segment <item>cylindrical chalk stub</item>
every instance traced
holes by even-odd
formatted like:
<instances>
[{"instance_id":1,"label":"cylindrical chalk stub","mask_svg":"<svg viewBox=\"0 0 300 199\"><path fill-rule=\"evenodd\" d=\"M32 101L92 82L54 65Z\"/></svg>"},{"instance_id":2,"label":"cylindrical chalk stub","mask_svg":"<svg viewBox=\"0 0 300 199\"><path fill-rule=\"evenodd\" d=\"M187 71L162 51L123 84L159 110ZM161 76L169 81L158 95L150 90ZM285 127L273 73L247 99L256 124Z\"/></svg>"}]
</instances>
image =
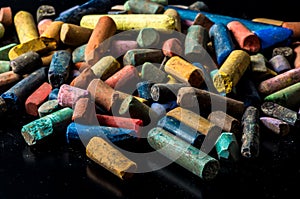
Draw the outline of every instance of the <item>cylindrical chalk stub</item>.
<instances>
[{"instance_id":1,"label":"cylindrical chalk stub","mask_svg":"<svg viewBox=\"0 0 300 199\"><path fill-rule=\"evenodd\" d=\"M88 91L83 89L71 86L67 84L62 84L64 85L61 85L59 90L57 99L60 106L64 107L68 107L73 108L77 100L81 98L88 97L90 96Z\"/></svg>"},{"instance_id":2,"label":"cylindrical chalk stub","mask_svg":"<svg viewBox=\"0 0 300 199\"><path fill-rule=\"evenodd\" d=\"M24 43L33 39L35 39L39 37L39 34L36 26L35 21L31 13L26 11L20 11L16 13L14 17L14 23L15 27L20 43Z\"/></svg>"}]
</instances>

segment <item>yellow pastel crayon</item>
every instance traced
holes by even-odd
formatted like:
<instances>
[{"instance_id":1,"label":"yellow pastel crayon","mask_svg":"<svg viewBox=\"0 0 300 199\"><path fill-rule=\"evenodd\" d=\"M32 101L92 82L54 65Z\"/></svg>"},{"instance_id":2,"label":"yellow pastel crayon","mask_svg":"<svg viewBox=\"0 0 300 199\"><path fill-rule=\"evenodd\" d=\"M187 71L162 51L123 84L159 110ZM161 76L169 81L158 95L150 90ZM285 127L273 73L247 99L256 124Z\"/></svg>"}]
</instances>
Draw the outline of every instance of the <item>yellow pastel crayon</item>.
<instances>
[{"instance_id":1,"label":"yellow pastel crayon","mask_svg":"<svg viewBox=\"0 0 300 199\"><path fill-rule=\"evenodd\" d=\"M30 40L38 38L39 36L38 30L33 17L32 14L26 11L20 11L16 13L14 17L14 23L18 38L20 43L24 43L30 41Z\"/></svg>"},{"instance_id":2,"label":"yellow pastel crayon","mask_svg":"<svg viewBox=\"0 0 300 199\"><path fill-rule=\"evenodd\" d=\"M94 29L100 17L104 16L108 16L113 19L116 24L117 28L117 30L124 31L128 30L137 29L139 30L145 28L153 28L164 31L172 30L176 29L176 20L172 17L168 15L164 14L125 14L119 15L107 14L103 14L101 15L86 15L81 18L80 22L80 26L87 28Z\"/></svg>"}]
</instances>

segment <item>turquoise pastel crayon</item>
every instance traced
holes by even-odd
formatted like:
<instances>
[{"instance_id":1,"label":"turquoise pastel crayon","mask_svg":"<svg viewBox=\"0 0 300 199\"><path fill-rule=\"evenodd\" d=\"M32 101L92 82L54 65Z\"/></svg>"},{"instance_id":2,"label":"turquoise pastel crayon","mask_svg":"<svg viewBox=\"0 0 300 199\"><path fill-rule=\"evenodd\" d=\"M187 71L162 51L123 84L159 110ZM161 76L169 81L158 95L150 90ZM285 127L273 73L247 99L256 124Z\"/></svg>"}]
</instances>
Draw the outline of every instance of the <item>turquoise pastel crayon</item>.
<instances>
[{"instance_id":1,"label":"turquoise pastel crayon","mask_svg":"<svg viewBox=\"0 0 300 199\"><path fill-rule=\"evenodd\" d=\"M164 116L158 121L157 126L158 126L164 129L178 137L190 144L198 148L200 148L205 138L205 135L190 127L176 119L172 117L168 116Z\"/></svg>"},{"instance_id":2,"label":"turquoise pastel crayon","mask_svg":"<svg viewBox=\"0 0 300 199\"><path fill-rule=\"evenodd\" d=\"M87 45L88 44L84 44L84 45L79 46L74 49L72 53L72 62L74 63L81 62L85 61L85 49Z\"/></svg>"},{"instance_id":3,"label":"turquoise pastel crayon","mask_svg":"<svg viewBox=\"0 0 300 199\"><path fill-rule=\"evenodd\" d=\"M236 161L239 160L239 145L236 138L235 134L234 134L231 132L223 132L219 137L216 142L215 146L217 154L219 159L223 159Z\"/></svg>"},{"instance_id":4,"label":"turquoise pastel crayon","mask_svg":"<svg viewBox=\"0 0 300 199\"><path fill-rule=\"evenodd\" d=\"M113 143L119 142L120 141L133 140L137 140L138 136L134 130L130 129L113 127L96 125L86 125L73 122L68 125L66 132L66 137L67 143L78 142L76 141L81 141L85 144L87 144L91 138L96 137L101 137L105 139L107 139Z\"/></svg>"},{"instance_id":5,"label":"turquoise pastel crayon","mask_svg":"<svg viewBox=\"0 0 300 199\"><path fill-rule=\"evenodd\" d=\"M69 51L65 50L59 50L54 53L49 67L48 76L48 80L52 87L55 88L59 88L62 84L66 84L70 74L71 60L71 54Z\"/></svg>"},{"instance_id":6,"label":"turquoise pastel crayon","mask_svg":"<svg viewBox=\"0 0 300 199\"><path fill-rule=\"evenodd\" d=\"M47 81L47 76L48 68L46 67L41 67L28 75L28 76L19 81L18 83L13 86L8 90L1 95L1 97L5 100L7 107L7 109L12 111L21 109L23 107L24 109L25 100L26 102L27 97L31 94L40 86L46 81Z\"/></svg>"},{"instance_id":7,"label":"turquoise pastel crayon","mask_svg":"<svg viewBox=\"0 0 300 199\"><path fill-rule=\"evenodd\" d=\"M233 39L229 30L226 25L225 25L221 23L214 23L216 24L212 25L209 31L209 36L212 41L217 60L217 63L221 66L222 64L232 51L235 50L236 47L233 41Z\"/></svg>"},{"instance_id":8,"label":"turquoise pastel crayon","mask_svg":"<svg viewBox=\"0 0 300 199\"><path fill-rule=\"evenodd\" d=\"M73 114L73 110L70 108L66 107L57 111L40 118L33 121L23 126L21 130L21 133L25 141L29 146L34 145L38 142L47 137L54 134L65 130L72 120L71 119Z\"/></svg>"},{"instance_id":9,"label":"turquoise pastel crayon","mask_svg":"<svg viewBox=\"0 0 300 199\"><path fill-rule=\"evenodd\" d=\"M65 23L69 23L79 25L80 23L81 18L85 15L89 14L102 13L106 13L110 10L111 6L111 1L107 0L90 0L83 4L75 7L72 9L67 10L67 11L60 15L54 20L57 21L61 21Z\"/></svg>"}]
</instances>

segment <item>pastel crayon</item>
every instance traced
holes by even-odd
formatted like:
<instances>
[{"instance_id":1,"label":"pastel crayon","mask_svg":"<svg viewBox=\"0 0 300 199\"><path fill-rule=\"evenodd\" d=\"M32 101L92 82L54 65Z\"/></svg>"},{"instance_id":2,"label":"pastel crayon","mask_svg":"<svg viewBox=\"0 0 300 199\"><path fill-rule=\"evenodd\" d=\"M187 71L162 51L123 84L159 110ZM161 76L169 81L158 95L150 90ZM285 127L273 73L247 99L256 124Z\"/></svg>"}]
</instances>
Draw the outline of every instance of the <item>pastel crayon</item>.
<instances>
[{"instance_id":1,"label":"pastel crayon","mask_svg":"<svg viewBox=\"0 0 300 199\"><path fill-rule=\"evenodd\" d=\"M267 116L273 117L284 121L293 126L296 126L299 122L299 117L297 112L279 104L272 102L265 102L261 105L261 109L263 113Z\"/></svg>"},{"instance_id":2,"label":"pastel crayon","mask_svg":"<svg viewBox=\"0 0 300 199\"><path fill-rule=\"evenodd\" d=\"M214 111L209 114L207 119L211 122L215 124L221 128L225 132L230 132L235 134L236 135L240 134L241 132L241 124L239 120L223 111Z\"/></svg>"},{"instance_id":3,"label":"pastel crayon","mask_svg":"<svg viewBox=\"0 0 300 199\"><path fill-rule=\"evenodd\" d=\"M250 67L252 72L256 72L263 73L267 72L267 64L268 60L267 59L264 55L260 53L258 53L250 55Z\"/></svg>"},{"instance_id":4,"label":"pastel crayon","mask_svg":"<svg viewBox=\"0 0 300 199\"><path fill-rule=\"evenodd\" d=\"M23 10L19 11L14 15L14 24L17 34L18 38L20 43L24 43L29 41L33 39L35 39L39 37L39 34L36 25L35 21L31 13Z\"/></svg>"},{"instance_id":5,"label":"pastel crayon","mask_svg":"<svg viewBox=\"0 0 300 199\"><path fill-rule=\"evenodd\" d=\"M259 156L260 148L260 135L259 114L259 110L252 106L248 106L250 107L247 107L243 115L241 123L242 127L242 134L241 143L242 141L241 148L241 155L246 158L255 158Z\"/></svg>"},{"instance_id":6,"label":"pastel crayon","mask_svg":"<svg viewBox=\"0 0 300 199\"><path fill-rule=\"evenodd\" d=\"M89 93L88 91L77 87L71 86L67 84L62 84L59 89L59 90L57 98L59 105L63 107L68 107L73 108L77 101L81 98L89 97Z\"/></svg>"},{"instance_id":7,"label":"pastel crayon","mask_svg":"<svg viewBox=\"0 0 300 199\"><path fill-rule=\"evenodd\" d=\"M126 65L140 66L146 62L155 63L160 63L163 61L164 57L162 50L158 49L133 49L126 52L123 57L123 64Z\"/></svg>"},{"instance_id":8,"label":"pastel crayon","mask_svg":"<svg viewBox=\"0 0 300 199\"><path fill-rule=\"evenodd\" d=\"M291 66L288 60L284 56L279 54L280 55L277 55L271 58L268 62L275 72L279 74L291 69Z\"/></svg>"},{"instance_id":9,"label":"pastel crayon","mask_svg":"<svg viewBox=\"0 0 300 199\"><path fill-rule=\"evenodd\" d=\"M71 12L75 12L78 8L79 9L80 6L79 5L75 5L59 13L59 17L62 17L66 15L67 16L71 14L73 13Z\"/></svg>"},{"instance_id":10,"label":"pastel crayon","mask_svg":"<svg viewBox=\"0 0 300 199\"><path fill-rule=\"evenodd\" d=\"M93 137L88 143L86 147L86 155L96 163L109 171L118 177L123 180L126 180L132 177L134 173L137 169L137 164L128 158L121 152L110 144L110 143L99 137Z\"/></svg>"},{"instance_id":11,"label":"pastel crayon","mask_svg":"<svg viewBox=\"0 0 300 199\"><path fill-rule=\"evenodd\" d=\"M39 35L42 35L45 31L50 25L53 21L52 19L46 19L48 18L44 19L38 22L37 27Z\"/></svg>"},{"instance_id":12,"label":"pastel crayon","mask_svg":"<svg viewBox=\"0 0 300 199\"><path fill-rule=\"evenodd\" d=\"M99 78L104 81L106 80L114 74L121 69L121 65L118 61L117 59L116 59L112 56L108 55L103 57L92 66L91 68L95 75Z\"/></svg>"},{"instance_id":13,"label":"pastel crayon","mask_svg":"<svg viewBox=\"0 0 300 199\"><path fill-rule=\"evenodd\" d=\"M293 64L295 68L300 68L300 45L296 46L293 50L295 55L294 63Z\"/></svg>"},{"instance_id":14,"label":"pastel crayon","mask_svg":"<svg viewBox=\"0 0 300 199\"><path fill-rule=\"evenodd\" d=\"M42 65L45 66L49 67L51 63L53 56L53 54L58 50L52 50L52 51L42 54L41 58L42 62Z\"/></svg>"},{"instance_id":15,"label":"pastel crayon","mask_svg":"<svg viewBox=\"0 0 300 199\"><path fill-rule=\"evenodd\" d=\"M194 62L193 65L197 67L203 72L204 82L205 85L202 86L202 88L209 90L209 91L214 93L218 93L214 85L213 84L210 71L216 70L217 72L217 66L214 64L209 64L209 67L203 64L201 64L198 62ZM213 60L208 60L206 61L210 62Z\"/></svg>"},{"instance_id":16,"label":"pastel crayon","mask_svg":"<svg viewBox=\"0 0 300 199\"><path fill-rule=\"evenodd\" d=\"M1 96L0 98L0 117L4 115L5 112L6 114L7 109L5 101Z\"/></svg>"},{"instance_id":17,"label":"pastel crayon","mask_svg":"<svg viewBox=\"0 0 300 199\"><path fill-rule=\"evenodd\" d=\"M80 23L81 18L85 16L86 15L100 13L105 13L109 10L111 6L111 2L108 0L90 0L80 5L76 6L71 9L69 9L66 11L62 13L56 18L55 17L55 21L61 21L65 23L69 23L77 25L81 24Z\"/></svg>"},{"instance_id":18,"label":"pastel crayon","mask_svg":"<svg viewBox=\"0 0 300 199\"><path fill-rule=\"evenodd\" d=\"M59 89L60 88L53 88L51 92L49 93L48 100L55 100L53 99L57 100Z\"/></svg>"},{"instance_id":19,"label":"pastel crayon","mask_svg":"<svg viewBox=\"0 0 300 199\"><path fill-rule=\"evenodd\" d=\"M51 84L53 88L59 88L62 84L67 83L68 78L69 78L71 63L71 55L70 51L66 50L59 50L54 53L49 67L48 76L49 83Z\"/></svg>"},{"instance_id":20,"label":"pastel crayon","mask_svg":"<svg viewBox=\"0 0 300 199\"><path fill-rule=\"evenodd\" d=\"M102 58L104 53L109 49L110 42L109 38L115 34L117 29L115 23L113 19L107 16L106 16L99 18L95 28L94 28L88 41L85 50L85 61L89 63L91 65L93 65Z\"/></svg>"},{"instance_id":21,"label":"pastel crayon","mask_svg":"<svg viewBox=\"0 0 300 199\"><path fill-rule=\"evenodd\" d=\"M124 117L107 115L99 114L96 115L99 124L105 126L122 128L134 130L137 134L137 137L140 132L140 130L143 125L143 121L141 119L137 119Z\"/></svg>"},{"instance_id":22,"label":"pastel crayon","mask_svg":"<svg viewBox=\"0 0 300 199\"><path fill-rule=\"evenodd\" d=\"M155 102L151 103L151 106L150 106L153 111L157 113L158 117L160 118L166 114L166 113L174 108L178 107L177 103L175 102L177 101L170 101L165 103L161 103Z\"/></svg>"},{"instance_id":23,"label":"pastel crayon","mask_svg":"<svg viewBox=\"0 0 300 199\"><path fill-rule=\"evenodd\" d=\"M136 39L137 42L139 47L142 48L157 48L160 41L160 35L158 31L154 28L144 28L140 30L138 35Z\"/></svg>"},{"instance_id":24,"label":"pastel crayon","mask_svg":"<svg viewBox=\"0 0 300 199\"><path fill-rule=\"evenodd\" d=\"M62 26L64 23L60 21L53 21L47 28L40 36L41 39L49 43L50 43L50 41L53 46L57 46L59 45L61 41L60 34Z\"/></svg>"},{"instance_id":25,"label":"pastel crayon","mask_svg":"<svg viewBox=\"0 0 300 199\"><path fill-rule=\"evenodd\" d=\"M275 19L265 18L255 18L251 20L254 22L262 23L278 26L283 26L281 25L285 22L284 21Z\"/></svg>"},{"instance_id":26,"label":"pastel crayon","mask_svg":"<svg viewBox=\"0 0 300 199\"><path fill-rule=\"evenodd\" d=\"M38 7L36 11L36 19L37 23L38 23L43 20L45 19L49 19L53 20L56 15L55 8L53 6L49 5L42 5Z\"/></svg>"},{"instance_id":27,"label":"pastel crayon","mask_svg":"<svg viewBox=\"0 0 300 199\"><path fill-rule=\"evenodd\" d=\"M129 8L132 13L139 14L159 14L163 13L164 9L164 6L160 4L154 2L148 1L130 0L128 2L128 4Z\"/></svg>"},{"instance_id":28,"label":"pastel crayon","mask_svg":"<svg viewBox=\"0 0 300 199\"><path fill-rule=\"evenodd\" d=\"M166 82L167 80L167 73L166 73L158 68L157 66L149 62L145 62L142 66L141 71L141 78L142 80L146 80L158 83Z\"/></svg>"},{"instance_id":29,"label":"pastel crayon","mask_svg":"<svg viewBox=\"0 0 300 199\"><path fill-rule=\"evenodd\" d=\"M289 46L285 46L283 47L277 47L272 50L272 57L276 56L277 55L281 55L285 57L289 62L290 64L292 63L294 59L294 55L293 48Z\"/></svg>"},{"instance_id":30,"label":"pastel crayon","mask_svg":"<svg viewBox=\"0 0 300 199\"><path fill-rule=\"evenodd\" d=\"M39 106L44 102L47 100L48 96L52 90L52 86L47 82L45 82L41 85L29 96L28 97L25 102L25 107L26 113L35 117L36 117L39 115L38 110Z\"/></svg>"},{"instance_id":31,"label":"pastel crayon","mask_svg":"<svg viewBox=\"0 0 300 199\"><path fill-rule=\"evenodd\" d=\"M1 7L0 10L0 23L1 23L5 26L9 26L13 25L13 17L12 10L10 6L6 6L8 7Z\"/></svg>"},{"instance_id":32,"label":"pastel crayon","mask_svg":"<svg viewBox=\"0 0 300 199\"><path fill-rule=\"evenodd\" d=\"M113 40L111 43L110 52L113 57L119 57L123 56L126 52L133 49L137 49L138 48L138 44L136 40Z\"/></svg>"},{"instance_id":33,"label":"pastel crayon","mask_svg":"<svg viewBox=\"0 0 300 199\"><path fill-rule=\"evenodd\" d=\"M136 132L130 129L129 129L117 127L104 126L96 125L90 125L82 124L74 122L71 122L68 126L66 132L66 139L67 143L71 144L72 142L76 142L80 141L86 144L94 137L100 137L104 139L108 139L110 142L115 143L122 141L131 140L136 140L137 138Z\"/></svg>"},{"instance_id":34,"label":"pastel crayon","mask_svg":"<svg viewBox=\"0 0 300 199\"><path fill-rule=\"evenodd\" d=\"M43 65L41 57L37 52L33 51L29 51L25 53L10 61L10 66L13 72L22 75L28 74L34 71L39 68Z\"/></svg>"},{"instance_id":35,"label":"pastel crayon","mask_svg":"<svg viewBox=\"0 0 300 199\"><path fill-rule=\"evenodd\" d=\"M245 72L248 68L250 64L250 55L246 52L242 50L233 50L229 55L221 66L217 73L213 78L213 82L218 92L224 92L228 94L228 93L232 92L233 87L236 86L239 81L242 77Z\"/></svg>"},{"instance_id":36,"label":"pastel crayon","mask_svg":"<svg viewBox=\"0 0 300 199\"><path fill-rule=\"evenodd\" d=\"M194 19L192 25L200 25L206 29L207 31L208 32L209 32L211 27L211 26L215 23L210 20L210 19L205 16L205 14L199 13L198 13Z\"/></svg>"},{"instance_id":37,"label":"pastel crayon","mask_svg":"<svg viewBox=\"0 0 300 199\"><path fill-rule=\"evenodd\" d=\"M177 96L177 103L179 106L187 109L201 111L201 113L210 113L217 110L223 111L236 118L240 118L244 112L245 108L244 102L234 99L233 98L224 96L201 89L199 89L191 87L184 87L180 89L179 90Z\"/></svg>"},{"instance_id":38,"label":"pastel crayon","mask_svg":"<svg viewBox=\"0 0 300 199\"><path fill-rule=\"evenodd\" d=\"M247 51L247 52L254 53L258 52L260 49L260 41L257 35L246 27L244 24L238 21L232 21L227 24L227 27L231 33L232 33L240 48Z\"/></svg>"},{"instance_id":39,"label":"pastel crayon","mask_svg":"<svg viewBox=\"0 0 300 199\"><path fill-rule=\"evenodd\" d=\"M158 115L147 105L141 102L133 96L131 95L129 95L123 100L120 106L119 111L120 116L133 118L136 119L141 119L143 122L143 126L147 126L148 125L153 124L157 121L158 117Z\"/></svg>"},{"instance_id":40,"label":"pastel crayon","mask_svg":"<svg viewBox=\"0 0 300 199\"><path fill-rule=\"evenodd\" d=\"M280 90L292 85L298 82L300 82L300 68L294 68L289 70L288 70L271 78L269 78L259 83L258 87L257 87L259 92L264 95L269 95Z\"/></svg>"},{"instance_id":41,"label":"pastel crayon","mask_svg":"<svg viewBox=\"0 0 300 199\"><path fill-rule=\"evenodd\" d=\"M4 37L5 33L5 29L4 25L0 22L0 39L2 39Z\"/></svg>"},{"instance_id":42,"label":"pastel crayon","mask_svg":"<svg viewBox=\"0 0 300 199\"><path fill-rule=\"evenodd\" d=\"M165 40L162 46L162 50L164 55L169 57L176 56L181 56L183 55L183 51L182 42L177 38L172 38Z\"/></svg>"},{"instance_id":43,"label":"pastel crayon","mask_svg":"<svg viewBox=\"0 0 300 199\"><path fill-rule=\"evenodd\" d=\"M0 60L5 61L10 61L8 54L11 49L17 45L16 43L11 43L6 45L5 45L1 47L0 48Z\"/></svg>"},{"instance_id":44,"label":"pastel crayon","mask_svg":"<svg viewBox=\"0 0 300 199\"><path fill-rule=\"evenodd\" d=\"M299 29L300 27L300 23L298 22L283 22L282 27L292 30L293 34L292 35L293 38L298 38L300 37L300 33Z\"/></svg>"},{"instance_id":45,"label":"pastel crayon","mask_svg":"<svg viewBox=\"0 0 300 199\"><path fill-rule=\"evenodd\" d=\"M59 132L63 132L71 122L71 119L73 111L71 108L66 107L57 111L32 121L22 127L21 131L21 135L22 135L27 145L31 146L36 144L46 138Z\"/></svg>"},{"instance_id":46,"label":"pastel crayon","mask_svg":"<svg viewBox=\"0 0 300 199\"><path fill-rule=\"evenodd\" d=\"M74 78L70 84L70 86L74 86L82 89L87 89L88 86L90 82L94 79L99 79L94 73L92 69L89 67L85 68L76 78Z\"/></svg>"},{"instance_id":47,"label":"pastel crayon","mask_svg":"<svg viewBox=\"0 0 300 199\"><path fill-rule=\"evenodd\" d=\"M200 88L204 81L203 74L201 70L187 61L177 56L172 56L166 63L164 69L166 73L173 76L181 82L186 83L194 87L199 88Z\"/></svg>"},{"instance_id":48,"label":"pastel crayon","mask_svg":"<svg viewBox=\"0 0 300 199\"><path fill-rule=\"evenodd\" d=\"M152 100L151 92L151 88L155 83L156 82L149 81L145 80L147 81L141 81L136 84L137 92L138 92L138 96L141 98L143 98L147 100Z\"/></svg>"},{"instance_id":49,"label":"pastel crayon","mask_svg":"<svg viewBox=\"0 0 300 199\"><path fill-rule=\"evenodd\" d=\"M84 45L81 45L75 48L72 52L72 62L74 63L81 62L85 61L84 55L85 49L87 44L82 44Z\"/></svg>"},{"instance_id":50,"label":"pastel crayon","mask_svg":"<svg viewBox=\"0 0 300 199\"><path fill-rule=\"evenodd\" d=\"M117 90L119 90L127 93L132 92L134 91L137 83L141 81L137 68L131 65L126 65L119 70L107 79L105 81L106 85L107 84L111 87Z\"/></svg>"},{"instance_id":51,"label":"pastel crayon","mask_svg":"<svg viewBox=\"0 0 300 199\"><path fill-rule=\"evenodd\" d=\"M160 127L176 136L187 142L187 143L192 145L198 148L200 148L205 138L205 135L202 134L196 130L188 126L176 119L172 117L166 116L164 116L158 121L157 126Z\"/></svg>"},{"instance_id":52,"label":"pastel crayon","mask_svg":"<svg viewBox=\"0 0 300 199\"><path fill-rule=\"evenodd\" d=\"M209 31L209 36L212 41L218 65L222 65L223 63L231 53L232 51L236 49L236 45L234 44L233 39L229 30L225 24L219 23L214 23L216 24L212 25Z\"/></svg>"},{"instance_id":53,"label":"pastel crayon","mask_svg":"<svg viewBox=\"0 0 300 199\"><path fill-rule=\"evenodd\" d=\"M276 118L270 117L260 117L260 120L265 127L273 132L278 135L283 136L287 135L290 131L290 127L288 123L287 123L282 120Z\"/></svg>"},{"instance_id":54,"label":"pastel crayon","mask_svg":"<svg viewBox=\"0 0 300 199\"><path fill-rule=\"evenodd\" d=\"M5 101L7 105L8 110L14 111L15 110L19 110L23 107L24 107L25 102L29 95L35 91L38 87L46 81L47 81L47 76L48 68L46 67L42 67L38 69L31 73L27 76L19 81L15 84L9 89L3 93L2 94L1 96Z\"/></svg>"},{"instance_id":55,"label":"pastel crayon","mask_svg":"<svg viewBox=\"0 0 300 199\"><path fill-rule=\"evenodd\" d=\"M206 2L200 1L195 1L195 2L189 5L188 8L188 9L193 10L204 11L208 11L209 9L209 7L204 3Z\"/></svg>"},{"instance_id":56,"label":"pastel crayon","mask_svg":"<svg viewBox=\"0 0 300 199\"><path fill-rule=\"evenodd\" d=\"M299 96L300 90L300 82L298 82L287 87L279 90L271 94L266 96L264 99L264 101L271 101L286 107L294 110L298 108L300 104L300 100L298 96Z\"/></svg>"},{"instance_id":57,"label":"pastel crayon","mask_svg":"<svg viewBox=\"0 0 300 199\"><path fill-rule=\"evenodd\" d=\"M131 14L113 15L103 14L97 15L84 15L80 21L80 26L93 29L96 27L97 22L101 17L106 16L107 16L113 19L116 24L116 27L118 31L125 31L134 29L135 30L139 30L146 27L150 28L154 28L161 31L168 32L174 30L176 27L176 20L172 17L168 15L162 14Z\"/></svg>"},{"instance_id":58,"label":"pastel crayon","mask_svg":"<svg viewBox=\"0 0 300 199\"><path fill-rule=\"evenodd\" d=\"M74 63L74 67L78 70L80 71L80 74L84 69L92 67L86 62L84 61L80 61L82 62L78 62Z\"/></svg>"},{"instance_id":59,"label":"pastel crayon","mask_svg":"<svg viewBox=\"0 0 300 199\"><path fill-rule=\"evenodd\" d=\"M195 61L198 60L198 62L202 62L199 60L206 59L202 56L204 55L205 57L207 54L203 52L206 52L207 44L209 40L209 35L206 29L200 25L191 25L187 30L187 32L185 40L185 45L184 43L185 49L184 53L186 57L189 61L197 62Z\"/></svg>"},{"instance_id":60,"label":"pastel crayon","mask_svg":"<svg viewBox=\"0 0 300 199\"><path fill-rule=\"evenodd\" d=\"M64 23L61 27L60 34L60 38L62 42L63 43L70 46L75 47L77 47L86 44L88 42L93 30L91 29L82 27L78 25L66 23Z\"/></svg>"},{"instance_id":61,"label":"pastel crayon","mask_svg":"<svg viewBox=\"0 0 300 199\"><path fill-rule=\"evenodd\" d=\"M6 72L10 71L11 70L10 63L11 62L7 61L0 60L0 74Z\"/></svg>"},{"instance_id":62,"label":"pastel crayon","mask_svg":"<svg viewBox=\"0 0 300 199\"><path fill-rule=\"evenodd\" d=\"M168 0L151 0L149 1L153 2L163 5L168 5Z\"/></svg>"},{"instance_id":63,"label":"pastel crayon","mask_svg":"<svg viewBox=\"0 0 300 199\"><path fill-rule=\"evenodd\" d=\"M148 134L147 140L151 147L171 160L174 161L181 166L199 177L204 180L207 181L213 180L217 175L219 171L220 167L219 161L198 149L192 146L186 142L177 137L173 135L167 131L159 127L155 127L150 130Z\"/></svg>"},{"instance_id":64,"label":"pastel crayon","mask_svg":"<svg viewBox=\"0 0 300 199\"><path fill-rule=\"evenodd\" d=\"M175 30L179 31L177 32L182 32L182 29L180 16L176 10L171 8L169 9L164 10L163 14L173 17L175 20Z\"/></svg>"},{"instance_id":65,"label":"pastel crayon","mask_svg":"<svg viewBox=\"0 0 300 199\"><path fill-rule=\"evenodd\" d=\"M77 99L75 103L74 103L72 107L73 109L72 121L76 122L76 123L92 125L97 125L98 123L95 117L96 113L95 102L88 96L89 97L84 97L84 96L82 97Z\"/></svg>"},{"instance_id":66,"label":"pastel crayon","mask_svg":"<svg viewBox=\"0 0 300 199\"><path fill-rule=\"evenodd\" d=\"M155 83L155 84L151 86L151 90L150 91L151 97L153 100L153 101L162 103L171 101L175 100L176 102L178 92L180 88L188 86L186 84L182 83L176 83L172 84L164 83Z\"/></svg>"},{"instance_id":67,"label":"pastel crayon","mask_svg":"<svg viewBox=\"0 0 300 199\"><path fill-rule=\"evenodd\" d=\"M239 160L239 144L234 133L230 132L223 132L219 137L216 142L215 147L218 157L221 161L221 159L237 161Z\"/></svg>"},{"instance_id":68,"label":"pastel crayon","mask_svg":"<svg viewBox=\"0 0 300 199\"><path fill-rule=\"evenodd\" d=\"M38 116L41 117L45 116L54 112L57 111L63 107L59 106L58 101L55 99L51 100L48 100L41 104L38 108Z\"/></svg>"}]
</instances>

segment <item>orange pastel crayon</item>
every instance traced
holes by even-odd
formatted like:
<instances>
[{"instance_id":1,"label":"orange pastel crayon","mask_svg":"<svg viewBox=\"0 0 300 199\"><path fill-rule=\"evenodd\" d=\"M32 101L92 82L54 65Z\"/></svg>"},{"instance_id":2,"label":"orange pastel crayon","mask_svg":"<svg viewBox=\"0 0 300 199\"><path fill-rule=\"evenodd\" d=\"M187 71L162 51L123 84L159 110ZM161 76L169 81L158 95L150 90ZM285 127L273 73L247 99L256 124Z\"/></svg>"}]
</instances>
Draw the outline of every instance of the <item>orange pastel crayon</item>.
<instances>
[{"instance_id":1,"label":"orange pastel crayon","mask_svg":"<svg viewBox=\"0 0 300 199\"><path fill-rule=\"evenodd\" d=\"M74 47L80 46L87 43L88 42L93 30L88 28L82 27L78 25L66 23L62 25L60 33L60 37L62 42L67 45L72 46L76 46Z\"/></svg>"},{"instance_id":2,"label":"orange pastel crayon","mask_svg":"<svg viewBox=\"0 0 300 199\"><path fill-rule=\"evenodd\" d=\"M246 50L246 51L254 53L259 51L261 47L259 38L255 33L250 30L242 23L238 21L232 21L227 24L227 28L231 31L240 48Z\"/></svg>"},{"instance_id":3,"label":"orange pastel crayon","mask_svg":"<svg viewBox=\"0 0 300 199\"><path fill-rule=\"evenodd\" d=\"M113 19L108 16L103 16L101 17L100 17L95 27L92 32L87 44L85 51L85 61L89 63L90 65L94 65L102 56L108 48L109 46L108 38L115 34L117 29L116 24Z\"/></svg>"},{"instance_id":4,"label":"orange pastel crayon","mask_svg":"<svg viewBox=\"0 0 300 199\"><path fill-rule=\"evenodd\" d=\"M295 68L300 68L300 45L296 46L293 50L295 54L294 65Z\"/></svg>"},{"instance_id":5,"label":"orange pastel crayon","mask_svg":"<svg viewBox=\"0 0 300 199\"><path fill-rule=\"evenodd\" d=\"M282 25L282 27L290 29L293 31L292 37L295 38L300 38L300 22L284 22Z\"/></svg>"}]
</instances>

